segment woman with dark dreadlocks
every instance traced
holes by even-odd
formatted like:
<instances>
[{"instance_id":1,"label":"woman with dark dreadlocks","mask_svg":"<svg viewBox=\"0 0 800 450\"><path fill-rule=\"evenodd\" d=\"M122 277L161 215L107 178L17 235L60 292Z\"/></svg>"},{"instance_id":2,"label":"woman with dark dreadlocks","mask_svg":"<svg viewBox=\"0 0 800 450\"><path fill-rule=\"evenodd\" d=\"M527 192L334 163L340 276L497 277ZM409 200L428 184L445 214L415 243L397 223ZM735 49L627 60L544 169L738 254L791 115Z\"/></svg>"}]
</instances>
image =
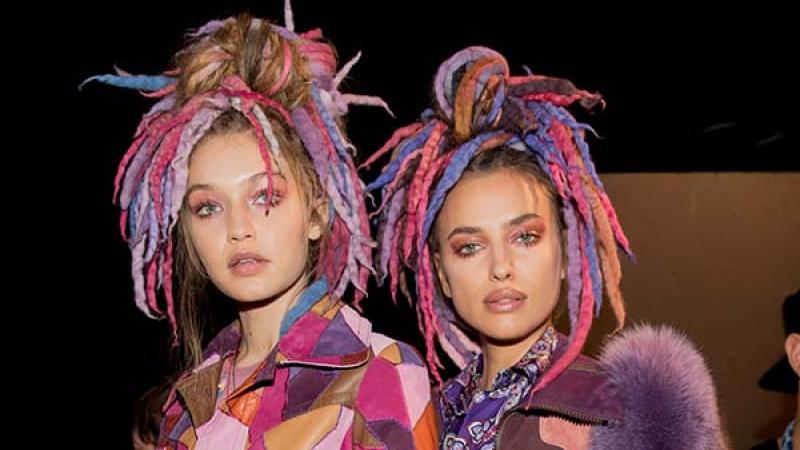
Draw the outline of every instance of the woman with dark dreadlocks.
<instances>
[{"instance_id":1,"label":"woman with dark dreadlocks","mask_svg":"<svg viewBox=\"0 0 800 450\"><path fill-rule=\"evenodd\" d=\"M383 104L379 99L341 93L337 88L355 60L338 72L334 48L316 31L295 33L287 2L285 28L246 15L208 23L193 33L187 46L177 54L174 69L160 76L104 75L92 79L146 92L146 96L160 99L144 117L117 173L115 198L122 208L121 229L131 249L136 305L150 317L167 317L176 342L181 340L190 369L175 383L164 408L158 448L187 449L432 448L436 440L426 366L413 348L371 331L371 324L339 299L353 286L355 306L363 296L371 266L371 241L362 191L341 122L349 104ZM201 350L200 338L206 318L199 303L208 281L235 303L239 317ZM177 269L178 302L173 300L173 268Z\"/></svg>"},{"instance_id":2,"label":"woman with dark dreadlocks","mask_svg":"<svg viewBox=\"0 0 800 450\"><path fill-rule=\"evenodd\" d=\"M589 126L577 122L565 107L577 103L588 109L603 103L599 95L580 90L567 80L535 75L511 76L505 58L489 48L473 47L458 52L440 66L434 81L435 107L422 113L421 121L400 129L365 165L392 151L392 159L369 189L381 189L378 279L389 278L393 296L398 289L409 295L408 274L416 281L416 304L430 369L441 385L436 342L463 371L442 386L438 403L441 422L441 449L717 449L725 447L712 377L701 355L684 336L668 328L643 326L623 332L608 343L599 361L581 354L594 317L599 312L605 291L621 329L626 315L619 286L621 275L618 248L632 257L628 241L595 170L584 135ZM552 315L563 296L569 313L571 333L567 336L555 332Z\"/></svg>"}]
</instances>

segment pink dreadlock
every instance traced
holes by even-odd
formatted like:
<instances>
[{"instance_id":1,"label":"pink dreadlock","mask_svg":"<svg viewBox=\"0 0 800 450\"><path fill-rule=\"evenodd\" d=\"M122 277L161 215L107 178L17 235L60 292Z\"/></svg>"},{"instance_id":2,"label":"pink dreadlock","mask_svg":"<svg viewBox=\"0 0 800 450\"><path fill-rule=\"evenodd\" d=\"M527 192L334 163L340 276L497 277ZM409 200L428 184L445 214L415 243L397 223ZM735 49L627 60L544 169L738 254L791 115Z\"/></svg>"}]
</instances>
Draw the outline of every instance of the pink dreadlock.
<instances>
[{"instance_id":1,"label":"pink dreadlock","mask_svg":"<svg viewBox=\"0 0 800 450\"><path fill-rule=\"evenodd\" d=\"M382 202L377 213L381 215L379 230L379 282L390 276L393 299L398 286L405 292L403 271L408 270L416 275L417 307L421 330L425 339L427 360L435 378L441 383L437 368L441 367L434 346L435 339L459 367L463 367L477 346L457 327L454 313L441 297L437 288L428 241L432 226L449 190L457 183L475 156L502 146L533 155L561 199L561 216L566 226L568 301L572 331L567 351L543 377L536 389L541 389L561 373L579 354L586 340L594 315L600 311L603 283L619 325L623 326L625 314L619 286L621 275L617 244L632 258L629 245L610 202L596 173L583 135L588 126L578 123L565 107L577 101L587 109L603 102L599 95L577 89L567 80L534 75L511 76L505 59L498 53L485 47L470 47L455 54L441 65L434 80L435 108L423 112L421 121L397 130L389 141L363 164L367 166L391 150L394 154L382 173L367 189L382 189Z\"/></svg>"},{"instance_id":2,"label":"pink dreadlock","mask_svg":"<svg viewBox=\"0 0 800 450\"><path fill-rule=\"evenodd\" d=\"M209 22L190 36L194 39L185 52L201 47L209 49L204 65L189 72L180 67L158 76L140 76L124 73L96 76L89 79L146 92L145 96L160 99L143 118L136 131L134 140L122 159L116 175L114 198L122 208L120 228L132 251L132 273L137 306L150 317L168 317L176 340L177 334L172 287L173 255L173 229L178 219L186 188L189 154L211 128L216 119L229 111L238 111L253 127L268 176L268 196L272 195L272 160L282 152L272 126L277 122L293 131L301 140L328 199L330 233L323 243L315 271L318 278L326 278L330 294L340 298L348 286L353 284L355 306L362 300L371 268L371 249L375 244L370 238L363 183L359 180L350 152L352 148L339 124L351 103L387 107L380 98L340 93L338 86L361 55L356 56L337 73L335 51L318 30L295 34L290 5L287 0L285 10L286 27L282 27L245 16ZM254 87L253 82L259 76L241 68L248 58L230 54L219 42L232 28L244 23L244 41L262 39L258 53L249 55L258 58L258 67L278 64L277 76L272 78L271 85ZM287 93L292 77L305 91L291 98ZM211 88L193 92L186 87L206 82ZM160 306L156 293L159 287L163 290L166 305ZM274 34L271 39L262 38L267 31Z\"/></svg>"}]
</instances>

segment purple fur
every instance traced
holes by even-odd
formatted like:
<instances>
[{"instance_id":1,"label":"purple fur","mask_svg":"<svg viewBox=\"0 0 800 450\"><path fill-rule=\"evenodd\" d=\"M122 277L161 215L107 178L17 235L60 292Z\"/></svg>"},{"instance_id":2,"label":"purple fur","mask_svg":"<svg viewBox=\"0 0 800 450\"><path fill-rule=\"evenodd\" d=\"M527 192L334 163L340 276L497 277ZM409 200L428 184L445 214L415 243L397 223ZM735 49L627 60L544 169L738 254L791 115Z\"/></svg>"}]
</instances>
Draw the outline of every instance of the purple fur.
<instances>
[{"instance_id":1,"label":"purple fur","mask_svg":"<svg viewBox=\"0 0 800 450\"><path fill-rule=\"evenodd\" d=\"M705 450L725 448L715 390L709 368L696 347L685 336L671 328L664 326L656 327L641 325L625 331L608 343L600 359L617 389L625 411L623 423L604 427L597 427L592 437L591 449L659 450Z\"/></svg>"}]
</instances>

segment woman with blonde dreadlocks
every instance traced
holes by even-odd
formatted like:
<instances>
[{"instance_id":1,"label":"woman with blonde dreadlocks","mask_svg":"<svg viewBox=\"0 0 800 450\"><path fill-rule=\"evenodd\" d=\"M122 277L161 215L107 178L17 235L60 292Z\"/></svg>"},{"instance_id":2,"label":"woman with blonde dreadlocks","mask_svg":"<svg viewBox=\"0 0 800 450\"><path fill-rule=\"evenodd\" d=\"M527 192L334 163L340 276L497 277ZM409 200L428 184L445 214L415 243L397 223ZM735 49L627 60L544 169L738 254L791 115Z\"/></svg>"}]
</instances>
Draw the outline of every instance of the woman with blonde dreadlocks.
<instances>
[{"instance_id":1,"label":"woman with blonde dreadlocks","mask_svg":"<svg viewBox=\"0 0 800 450\"><path fill-rule=\"evenodd\" d=\"M208 23L193 34L187 46L177 54L175 68L161 76L105 75L92 78L113 85L146 91L148 96L160 99L140 123L133 143L118 168L115 197L122 207L121 228L131 250L136 303L149 316L167 318L186 352L191 368L176 382L165 406L157 448L236 449L433 448L436 434L426 366L411 347L371 331L371 324L339 300L352 285L356 307L364 294L374 243L370 238L361 182L357 177L341 122L349 104L383 104L379 99L340 93L337 87L355 60L337 74L335 51L318 30L295 33L288 4L285 28L246 15ZM239 316L201 351L200 334L205 319L197 301L208 280L235 303ZM179 277L177 309L173 300L173 261Z\"/></svg>"},{"instance_id":2,"label":"woman with blonde dreadlocks","mask_svg":"<svg viewBox=\"0 0 800 450\"><path fill-rule=\"evenodd\" d=\"M593 166L584 137L587 126L577 122L565 108L576 102L588 109L603 102L599 95L576 89L570 81L535 75L511 76L504 56L486 47L468 47L441 64L434 81L435 108L423 112L421 121L400 129L366 164L393 150L393 158L369 189L381 189L379 279L390 278L392 294L399 288L408 295L407 272L415 277L417 304L430 370L441 384L435 341L463 371L442 386L438 402L441 424L440 449L717 449L725 446L712 379L703 358L688 340L673 330L644 326L623 332L608 344L599 361L580 354L595 315L599 312L604 290L621 327L625 316L619 285L621 274L617 246L631 256L628 242ZM570 336L555 332L552 315L564 290L570 318Z\"/></svg>"}]
</instances>

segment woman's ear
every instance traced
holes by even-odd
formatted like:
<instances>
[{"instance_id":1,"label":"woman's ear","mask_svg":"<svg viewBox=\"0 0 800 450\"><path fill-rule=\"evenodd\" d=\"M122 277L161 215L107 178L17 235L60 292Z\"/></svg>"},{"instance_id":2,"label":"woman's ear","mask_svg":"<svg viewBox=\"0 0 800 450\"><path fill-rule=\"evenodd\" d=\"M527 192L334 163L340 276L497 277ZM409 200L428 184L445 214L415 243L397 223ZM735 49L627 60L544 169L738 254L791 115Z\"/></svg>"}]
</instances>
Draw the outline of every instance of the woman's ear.
<instances>
[{"instance_id":1,"label":"woman's ear","mask_svg":"<svg viewBox=\"0 0 800 450\"><path fill-rule=\"evenodd\" d=\"M560 242L561 264L560 279L563 280L566 278L566 268L568 264L568 257L567 253L565 249L566 247L567 237L566 230L561 227L560 232Z\"/></svg>"},{"instance_id":2,"label":"woman's ear","mask_svg":"<svg viewBox=\"0 0 800 450\"><path fill-rule=\"evenodd\" d=\"M434 256L434 263L436 272L440 285L443 294L448 298L452 298L450 287L449 283L443 271L439 253L435 251Z\"/></svg>"},{"instance_id":3,"label":"woman's ear","mask_svg":"<svg viewBox=\"0 0 800 450\"><path fill-rule=\"evenodd\" d=\"M790 365L798 376L800 376L800 333L791 333L786 337L785 344L785 349Z\"/></svg>"},{"instance_id":4,"label":"woman's ear","mask_svg":"<svg viewBox=\"0 0 800 450\"><path fill-rule=\"evenodd\" d=\"M315 201L310 210L310 219L308 229L308 239L312 241L318 240L322 235L324 230L327 226L329 214L328 213L328 203L324 200L320 199L320 200Z\"/></svg>"}]
</instances>

